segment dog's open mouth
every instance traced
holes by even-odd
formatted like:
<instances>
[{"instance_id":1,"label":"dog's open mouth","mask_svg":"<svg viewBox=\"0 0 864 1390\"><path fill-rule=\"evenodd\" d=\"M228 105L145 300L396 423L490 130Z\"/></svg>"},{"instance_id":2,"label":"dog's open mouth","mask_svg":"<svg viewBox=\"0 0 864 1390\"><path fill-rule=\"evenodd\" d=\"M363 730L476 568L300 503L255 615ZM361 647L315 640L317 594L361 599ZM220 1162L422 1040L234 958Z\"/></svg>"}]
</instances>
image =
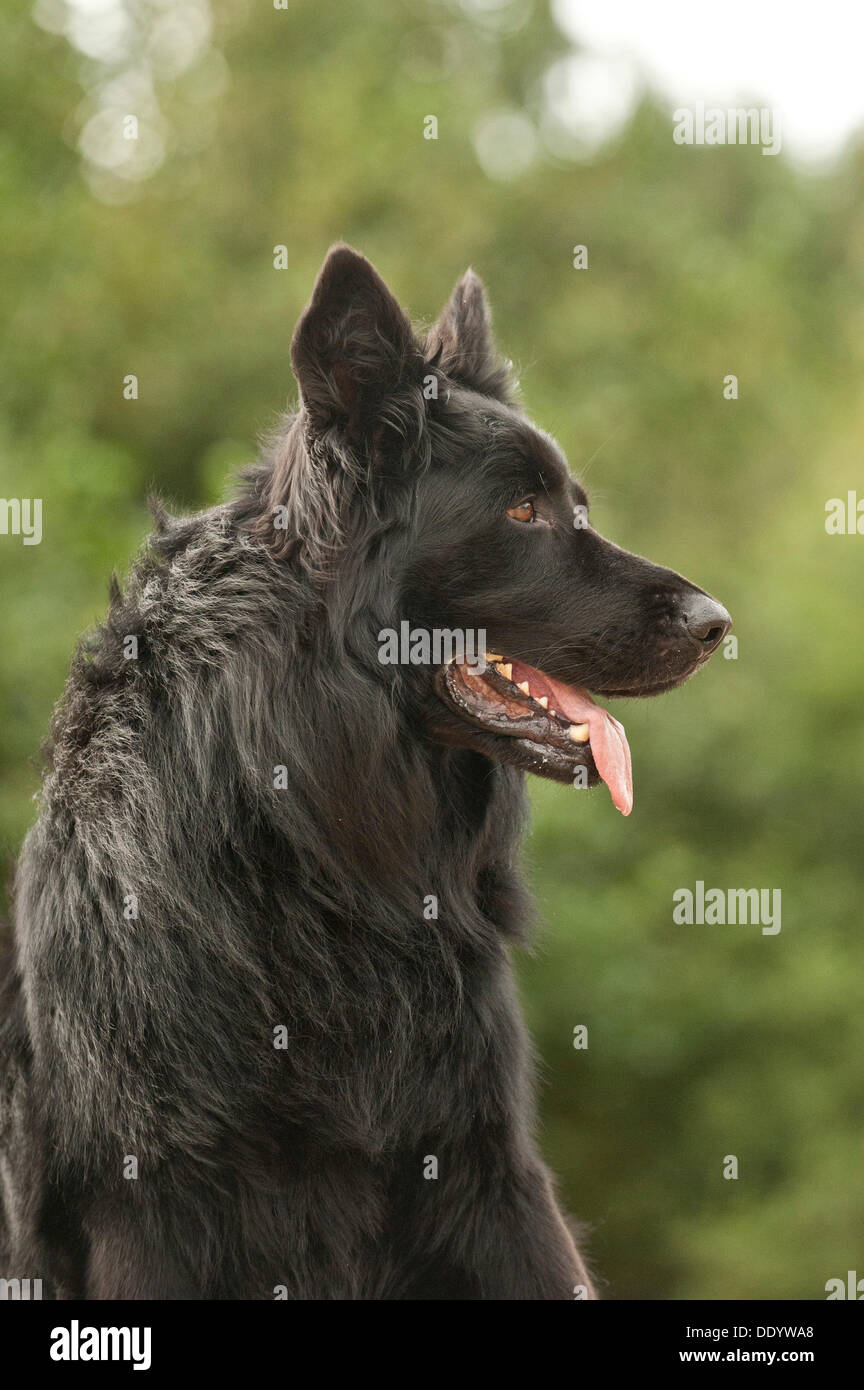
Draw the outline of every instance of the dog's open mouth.
<instances>
[{"instance_id":1,"label":"dog's open mouth","mask_svg":"<svg viewBox=\"0 0 864 1390\"><path fill-rule=\"evenodd\" d=\"M632 809L633 794L630 750L623 726L580 687L567 685L516 659L487 653L485 671L454 660L443 669L443 694L462 716L493 734L517 740L537 772L564 780L575 780L576 769L586 769L586 785L602 779L608 786L614 804L626 817Z\"/></svg>"}]
</instances>

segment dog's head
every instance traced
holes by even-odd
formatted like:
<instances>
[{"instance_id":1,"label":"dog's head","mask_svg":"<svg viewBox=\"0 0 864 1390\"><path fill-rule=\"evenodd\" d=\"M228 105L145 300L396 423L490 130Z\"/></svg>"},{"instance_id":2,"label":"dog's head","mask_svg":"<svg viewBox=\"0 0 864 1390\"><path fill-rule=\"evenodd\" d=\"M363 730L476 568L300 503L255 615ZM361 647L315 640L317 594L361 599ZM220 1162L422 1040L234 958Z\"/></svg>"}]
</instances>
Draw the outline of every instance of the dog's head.
<instances>
[{"instance_id":1,"label":"dog's head","mask_svg":"<svg viewBox=\"0 0 864 1390\"><path fill-rule=\"evenodd\" d=\"M626 815L633 805L630 755L623 727L591 697L650 696L675 688L706 663L730 627L730 616L718 602L682 576L611 544L595 530L588 519L588 500L556 443L518 411L511 398L507 369L496 356L482 283L470 270L459 282L436 325L421 339L368 260L343 245L330 252L294 337L291 355L303 405L292 426L294 445L274 472L269 511L282 514L281 553L307 554L307 563L323 570L339 554L343 608L365 613L384 680L399 661L408 706L437 743L465 748L559 781L608 784L616 806Z\"/></svg>"}]
</instances>

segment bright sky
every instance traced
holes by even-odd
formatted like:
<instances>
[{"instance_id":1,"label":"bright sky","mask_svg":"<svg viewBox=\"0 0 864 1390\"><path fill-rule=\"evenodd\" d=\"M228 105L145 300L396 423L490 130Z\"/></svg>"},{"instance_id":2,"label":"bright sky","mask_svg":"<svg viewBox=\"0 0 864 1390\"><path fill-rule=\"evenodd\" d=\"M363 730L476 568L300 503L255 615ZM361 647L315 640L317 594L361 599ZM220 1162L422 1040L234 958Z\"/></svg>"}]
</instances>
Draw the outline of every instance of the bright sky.
<instances>
[{"instance_id":1,"label":"bright sky","mask_svg":"<svg viewBox=\"0 0 864 1390\"><path fill-rule=\"evenodd\" d=\"M621 119L621 87L627 88L627 69L642 77L669 102L670 111L703 100L708 106L761 105L779 112L784 151L800 158L819 159L837 154L850 134L864 126L864 6L860 0L821 0L814 6L795 0L729 0L711 5L695 0L555 0L555 18L568 36L586 46L591 56L580 79L577 65L569 82L575 125L581 105L579 85L590 88L594 110L609 108L605 122L609 133Z\"/></svg>"}]
</instances>

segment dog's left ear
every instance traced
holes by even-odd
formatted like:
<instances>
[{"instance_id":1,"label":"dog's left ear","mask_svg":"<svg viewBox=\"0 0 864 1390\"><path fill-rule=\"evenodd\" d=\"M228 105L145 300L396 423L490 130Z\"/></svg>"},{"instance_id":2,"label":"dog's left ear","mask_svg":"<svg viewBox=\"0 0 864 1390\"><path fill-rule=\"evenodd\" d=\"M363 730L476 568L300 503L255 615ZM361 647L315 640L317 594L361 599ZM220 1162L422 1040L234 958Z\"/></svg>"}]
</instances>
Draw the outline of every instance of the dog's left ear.
<instances>
[{"instance_id":1,"label":"dog's left ear","mask_svg":"<svg viewBox=\"0 0 864 1390\"><path fill-rule=\"evenodd\" d=\"M492 336L491 317L483 283L473 270L468 269L457 284L428 337L427 356L438 354L437 363L445 374L470 389L509 403L511 392L509 363L502 362L497 353Z\"/></svg>"},{"instance_id":2,"label":"dog's left ear","mask_svg":"<svg viewBox=\"0 0 864 1390\"><path fill-rule=\"evenodd\" d=\"M317 279L310 302L296 327L291 346L292 367L300 387L303 404L315 429L323 431L336 426L355 441L375 428L377 418L387 401L421 374L422 356L406 315L369 261L346 244L331 248Z\"/></svg>"}]
</instances>

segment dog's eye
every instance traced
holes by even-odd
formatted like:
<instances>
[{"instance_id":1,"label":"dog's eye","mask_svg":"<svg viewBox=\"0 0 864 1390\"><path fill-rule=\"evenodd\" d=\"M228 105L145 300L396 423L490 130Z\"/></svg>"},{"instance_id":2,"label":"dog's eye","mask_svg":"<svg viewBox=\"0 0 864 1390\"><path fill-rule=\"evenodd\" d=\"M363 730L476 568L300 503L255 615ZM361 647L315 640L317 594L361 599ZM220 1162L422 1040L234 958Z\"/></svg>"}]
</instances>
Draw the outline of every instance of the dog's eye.
<instances>
[{"instance_id":1,"label":"dog's eye","mask_svg":"<svg viewBox=\"0 0 864 1390\"><path fill-rule=\"evenodd\" d=\"M513 519L520 522L534 522L536 513L533 502L529 499L525 499L514 507L509 508L507 514Z\"/></svg>"}]
</instances>

